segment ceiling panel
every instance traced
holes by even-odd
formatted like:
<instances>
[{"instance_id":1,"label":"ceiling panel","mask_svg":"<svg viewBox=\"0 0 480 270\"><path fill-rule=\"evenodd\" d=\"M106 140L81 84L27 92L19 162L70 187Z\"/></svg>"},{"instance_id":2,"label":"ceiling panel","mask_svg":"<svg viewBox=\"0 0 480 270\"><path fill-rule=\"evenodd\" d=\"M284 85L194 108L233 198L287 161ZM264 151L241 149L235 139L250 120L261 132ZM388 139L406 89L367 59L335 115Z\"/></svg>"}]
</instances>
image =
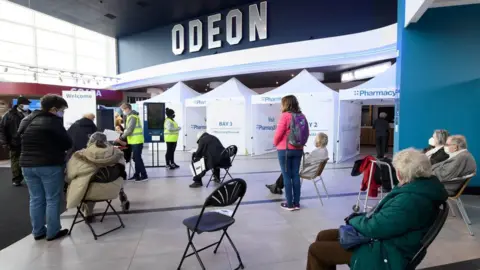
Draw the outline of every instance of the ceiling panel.
<instances>
[{"instance_id":1,"label":"ceiling panel","mask_svg":"<svg viewBox=\"0 0 480 270\"><path fill-rule=\"evenodd\" d=\"M256 2L251 0L10 0L10 1L33 9L52 16L86 28L109 36L116 37L128 35L151 29L159 26L166 25L217 12L239 6ZM104 16L108 14L111 18Z\"/></svg>"}]
</instances>

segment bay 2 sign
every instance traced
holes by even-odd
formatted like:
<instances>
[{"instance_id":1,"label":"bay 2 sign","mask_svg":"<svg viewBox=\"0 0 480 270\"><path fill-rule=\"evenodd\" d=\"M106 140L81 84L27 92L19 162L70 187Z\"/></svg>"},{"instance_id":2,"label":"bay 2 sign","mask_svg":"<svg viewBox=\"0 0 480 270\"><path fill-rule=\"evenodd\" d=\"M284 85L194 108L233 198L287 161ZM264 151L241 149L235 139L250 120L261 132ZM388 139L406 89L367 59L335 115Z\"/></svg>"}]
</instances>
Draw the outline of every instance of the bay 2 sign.
<instances>
[{"instance_id":1,"label":"bay 2 sign","mask_svg":"<svg viewBox=\"0 0 480 270\"><path fill-rule=\"evenodd\" d=\"M267 38L267 0L258 4L253 4L249 6L249 42L257 41L257 33L259 41ZM226 17L226 42L230 45L235 45L240 43L243 38L243 13L238 9L229 11ZM203 46L203 23L198 19L189 22L188 30L189 42L189 52L197 52L201 50ZM217 23L222 20L222 14L218 13L207 17L207 39L208 49L218 48L222 47L222 40L216 39L216 36L220 35L220 28ZM185 30L183 24L176 24L172 30L172 52L176 55L181 55L185 50Z\"/></svg>"}]
</instances>

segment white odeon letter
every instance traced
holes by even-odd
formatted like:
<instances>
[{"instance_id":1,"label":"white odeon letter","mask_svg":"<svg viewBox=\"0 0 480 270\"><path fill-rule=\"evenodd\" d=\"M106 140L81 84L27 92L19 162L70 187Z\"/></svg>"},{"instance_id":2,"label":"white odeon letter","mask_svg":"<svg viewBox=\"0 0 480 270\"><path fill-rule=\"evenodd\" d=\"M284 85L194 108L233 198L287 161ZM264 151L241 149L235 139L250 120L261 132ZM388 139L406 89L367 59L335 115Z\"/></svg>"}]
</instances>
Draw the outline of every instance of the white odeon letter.
<instances>
[{"instance_id":1,"label":"white odeon letter","mask_svg":"<svg viewBox=\"0 0 480 270\"><path fill-rule=\"evenodd\" d=\"M185 46L184 33L184 29L183 25L179 24L178 24L173 27L172 32L172 51L175 55L179 55L183 53L184 51Z\"/></svg>"},{"instance_id":2,"label":"white odeon letter","mask_svg":"<svg viewBox=\"0 0 480 270\"><path fill-rule=\"evenodd\" d=\"M218 26L214 28L214 23L220 21L221 19L221 14L216 14L208 17L208 49L219 48L222 46L221 40L215 40L215 36L219 34L220 34L220 29Z\"/></svg>"},{"instance_id":3,"label":"white odeon letter","mask_svg":"<svg viewBox=\"0 0 480 270\"><path fill-rule=\"evenodd\" d=\"M200 51L203 45L203 33L202 22L198 19L194 20L189 22L189 52L196 52ZM196 34L196 40L195 37L195 32Z\"/></svg>"},{"instance_id":4,"label":"white odeon letter","mask_svg":"<svg viewBox=\"0 0 480 270\"><path fill-rule=\"evenodd\" d=\"M256 41L256 34L258 33L259 40L267 39L267 2L265 1L260 3L260 11L258 10L258 6L255 4L249 6L249 41Z\"/></svg>"},{"instance_id":5,"label":"white odeon letter","mask_svg":"<svg viewBox=\"0 0 480 270\"><path fill-rule=\"evenodd\" d=\"M227 42L231 45L234 45L239 44L243 37L242 20L242 12L238 9L234 9L229 12L226 18L226 38ZM235 27L233 25L233 20L235 17ZM235 38L233 35L233 31L235 29Z\"/></svg>"}]
</instances>

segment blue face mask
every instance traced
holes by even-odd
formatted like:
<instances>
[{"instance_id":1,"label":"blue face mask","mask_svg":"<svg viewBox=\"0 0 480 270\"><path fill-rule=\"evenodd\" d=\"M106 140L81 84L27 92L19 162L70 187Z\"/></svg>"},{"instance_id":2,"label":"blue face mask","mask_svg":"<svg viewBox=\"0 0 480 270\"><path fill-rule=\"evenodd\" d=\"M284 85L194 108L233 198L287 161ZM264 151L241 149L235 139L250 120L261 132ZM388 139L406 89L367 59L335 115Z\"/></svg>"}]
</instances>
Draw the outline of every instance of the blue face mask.
<instances>
[{"instance_id":1,"label":"blue face mask","mask_svg":"<svg viewBox=\"0 0 480 270\"><path fill-rule=\"evenodd\" d=\"M56 113L57 116L61 118L63 118L64 114L64 112L62 111L60 111Z\"/></svg>"}]
</instances>

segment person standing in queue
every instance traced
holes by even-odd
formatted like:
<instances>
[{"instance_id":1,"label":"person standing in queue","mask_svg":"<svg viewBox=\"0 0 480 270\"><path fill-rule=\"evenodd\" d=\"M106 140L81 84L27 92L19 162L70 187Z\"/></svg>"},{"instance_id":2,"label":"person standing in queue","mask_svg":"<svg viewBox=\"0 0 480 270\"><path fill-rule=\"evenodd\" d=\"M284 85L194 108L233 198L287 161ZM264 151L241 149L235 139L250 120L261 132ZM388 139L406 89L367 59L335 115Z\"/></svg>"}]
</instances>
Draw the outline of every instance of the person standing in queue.
<instances>
[{"instance_id":1,"label":"person standing in queue","mask_svg":"<svg viewBox=\"0 0 480 270\"><path fill-rule=\"evenodd\" d=\"M50 241L64 237L68 234L68 229L62 229L60 220L62 195L64 184L64 178L66 151L72 147L72 141L64 127L63 122L63 114L68 105L65 99L58 95L48 94L41 98L41 110L35 111L23 119L19 126L18 137L21 138L21 148L20 163L30 195L30 216L33 229L32 233L35 240L40 240L45 238Z\"/></svg>"},{"instance_id":2,"label":"person standing in queue","mask_svg":"<svg viewBox=\"0 0 480 270\"><path fill-rule=\"evenodd\" d=\"M133 180L139 182L147 181L148 177L142 157L143 146L144 142L143 130L140 119L137 112L133 110L130 104L125 103L121 107L123 114L127 116L126 125L125 130L118 140L116 140L117 143L121 143L122 139L126 139L129 146L131 146L133 153L133 160L135 164L135 174L128 180Z\"/></svg>"},{"instance_id":3,"label":"person standing in queue","mask_svg":"<svg viewBox=\"0 0 480 270\"><path fill-rule=\"evenodd\" d=\"M179 136L179 132L181 129L175 121L175 113L173 109L166 108L166 114L167 118L165 119L164 126L164 139L166 143L167 148L165 157L166 161L166 169L176 169L180 167L174 162L174 155L177 145L178 138Z\"/></svg>"},{"instance_id":4,"label":"person standing in queue","mask_svg":"<svg viewBox=\"0 0 480 270\"><path fill-rule=\"evenodd\" d=\"M4 115L0 122L0 147L3 147L9 150L11 164L12 180L12 185L17 187L22 185L23 180L23 176L19 161L20 157L21 145L18 143L20 142L17 138L17 132L21 122L30 112L29 107L30 102L26 97L20 96L17 100L17 104Z\"/></svg>"},{"instance_id":5,"label":"person standing in queue","mask_svg":"<svg viewBox=\"0 0 480 270\"><path fill-rule=\"evenodd\" d=\"M376 142L376 146L377 158L380 159L384 158L385 153L388 146L389 133L389 129L390 127L389 123L386 119L387 115L385 112L381 112L378 119L374 121L373 128L375 130Z\"/></svg>"},{"instance_id":6,"label":"person standing in queue","mask_svg":"<svg viewBox=\"0 0 480 270\"><path fill-rule=\"evenodd\" d=\"M86 148L91 135L98 131L94 121L96 116L92 113L88 113L71 125L67 131L69 135L72 139L73 145L72 149L70 149L67 155L67 160L69 160L72 155L76 152L82 149Z\"/></svg>"}]
</instances>

